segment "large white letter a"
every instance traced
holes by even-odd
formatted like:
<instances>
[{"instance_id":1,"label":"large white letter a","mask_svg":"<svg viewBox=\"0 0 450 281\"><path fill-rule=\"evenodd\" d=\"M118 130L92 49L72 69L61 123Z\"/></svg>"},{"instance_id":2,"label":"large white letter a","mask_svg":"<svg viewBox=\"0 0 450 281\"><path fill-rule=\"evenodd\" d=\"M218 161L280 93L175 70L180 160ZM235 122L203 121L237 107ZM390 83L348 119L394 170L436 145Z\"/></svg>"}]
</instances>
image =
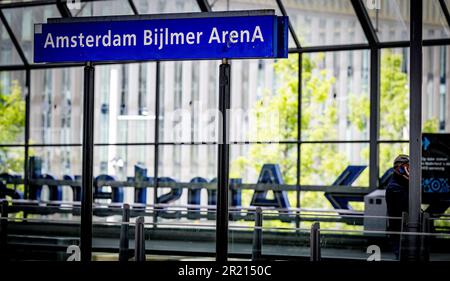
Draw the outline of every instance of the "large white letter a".
<instances>
[{"instance_id":1,"label":"large white letter a","mask_svg":"<svg viewBox=\"0 0 450 281\"><path fill-rule=\"evenodd\" d=\"M47 48L47 44L48 45L50 44L52 48L54 48L54 44L53 39L51 33L48 33L44 47L45 48Z\"/></svg>"}]
</instances>

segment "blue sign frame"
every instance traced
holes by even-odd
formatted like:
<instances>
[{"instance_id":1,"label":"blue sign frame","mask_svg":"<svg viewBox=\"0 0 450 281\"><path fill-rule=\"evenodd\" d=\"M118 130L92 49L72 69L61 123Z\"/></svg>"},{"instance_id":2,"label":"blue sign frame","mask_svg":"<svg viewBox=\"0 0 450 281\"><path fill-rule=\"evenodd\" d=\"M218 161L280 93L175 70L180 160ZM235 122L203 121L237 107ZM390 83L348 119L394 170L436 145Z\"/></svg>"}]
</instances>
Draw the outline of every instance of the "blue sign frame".
<instances>
[{"instance_id":1,"label":"blue sign frame","mask_svg":"<svg viewBox=\"0 0 450 281\"><path fill-rule=\"evenodd\" d=\"M237 12L223 13L205 13L175 14L171 16L147 17L97 17L64 20L51 18L47 24L35 24L34 45L34 62L39 63L46 62L50 63L63 62L168 60L227 59L262 58L286 58L288 54L288 18L276 16L273 11L254 11L254 13L241 13Z\"/></svg>"}]
</instances>

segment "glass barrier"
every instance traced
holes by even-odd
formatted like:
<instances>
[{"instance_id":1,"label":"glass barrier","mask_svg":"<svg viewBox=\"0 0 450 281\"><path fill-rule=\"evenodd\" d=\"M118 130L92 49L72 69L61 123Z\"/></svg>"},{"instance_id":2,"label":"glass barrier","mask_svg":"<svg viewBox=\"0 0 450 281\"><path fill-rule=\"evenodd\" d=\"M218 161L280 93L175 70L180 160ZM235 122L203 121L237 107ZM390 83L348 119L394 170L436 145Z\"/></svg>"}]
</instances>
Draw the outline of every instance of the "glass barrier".
<instances>
[{"instance_id":1,"label":"glass barrier","mask_svg":"<svg viewBox=\"0 0 450 281\"><path fill-rule=\"evenodd\" d=\"M450 261L450 234L448 230L450 218L445 216L424 220L423 232L394 232L386 230L388 222L404 225L402 218L378 216L365 216L358 212L347 211L253 208L232 207L229 212L229 259L250 260L310 260L313 252L318 248L321 260L335 260L400 261L412 255L412 242L419 246L420 260L427 261ZM141 250L146 260L214 260L216 252L216 211L214 206L159 204L155 205L131 204L126 209L122 203L94 203L93 210L92 260L131 261L137 258L136 248ZM2 217L0 227L0 254L10 260L39 260L62 261L79 260L80 218L80 202L33 200L11 200L1 204ZM141 217L142 232L136 228ZM316 233L319 240L314 241Z\"/></svg>"},{"instance_id":2,"label":"glass barrier","mask_svg":"<svg viewBox=\"0 0 450 281\"><path fill-rule=\"evenodd\" d=\"M320 229L320 243L321 259L341 259L356 260L379 261L398 261L400 257L399 255L401 244L401 234L393 232L389 233L382 231L361 231L337 229Z\"/></svg>"},{"instance_id":3,"label":"glass barrier","mask_svg":"<svg viewBox=\"0 0 450 281\"><path fill-rule=\"evenodd\" d=\"M446 215L441 216L443 217L437 218L430 218L425 221L425 226L428 231L431 232L431 235L422 237L422 243L423 255L429 259L429 261L450 261L450 218Z\"/></svg>"},{"instance_id":4,"label":"glass barrier","mask_svg":"<svg viewBox=\"0 0 450 281\"><path fill-rule=\"evenodd\" d=\"M79 221L45 218L28 218L10 217L8 218L1 218L2 230L0 252L4 259L12 261L32 261L36 260L53 261L57 261L76 260L79 253Z\"/></svg>"},{"instance_id":5,"label":"glass barrier","mask_svg":"<svg viewBox=\"0 0 450 281\"><path fill-rule=\"evenodd\" d=\"M139 218L143 218L143 241L146 260L163 260L209 259L215 255L215 222L207 219L208 215L215 217L215 211L205 210L195 210L195 214L201 217L187 219L188 215L195 215L184 207L170 206L139 206L132 204L127 216L122 208L112 216L108 213L104 213L102 218L98 212L93 227L93 260L135 260L135 245L140 245L136 240L136 228ZM155 223L155 215L158 215Z\"/></svg>"}]
</instances>

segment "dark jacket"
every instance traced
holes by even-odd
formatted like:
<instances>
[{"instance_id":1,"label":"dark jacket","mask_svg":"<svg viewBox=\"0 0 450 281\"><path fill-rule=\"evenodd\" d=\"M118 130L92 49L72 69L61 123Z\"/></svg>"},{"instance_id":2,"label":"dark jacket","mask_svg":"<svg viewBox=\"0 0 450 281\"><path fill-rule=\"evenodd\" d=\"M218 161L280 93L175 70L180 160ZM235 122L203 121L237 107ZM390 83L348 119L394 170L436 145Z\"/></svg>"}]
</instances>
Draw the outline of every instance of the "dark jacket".
<instances>
[{"instance_id":1,"label":"dark jacket","mask_svg":"<svg viewBox=\"0 0 450 281\"><path fill-rule=\"evenodd\" d=\"M395 173L394 174L386 189L386 196L387 212L389 217L401 217L403 212L408 212L409 192L409 183L407 179ZM401 220L397 219L390 219L388 225L388 231L401 231Z\"/></svg>"}]
</instances>

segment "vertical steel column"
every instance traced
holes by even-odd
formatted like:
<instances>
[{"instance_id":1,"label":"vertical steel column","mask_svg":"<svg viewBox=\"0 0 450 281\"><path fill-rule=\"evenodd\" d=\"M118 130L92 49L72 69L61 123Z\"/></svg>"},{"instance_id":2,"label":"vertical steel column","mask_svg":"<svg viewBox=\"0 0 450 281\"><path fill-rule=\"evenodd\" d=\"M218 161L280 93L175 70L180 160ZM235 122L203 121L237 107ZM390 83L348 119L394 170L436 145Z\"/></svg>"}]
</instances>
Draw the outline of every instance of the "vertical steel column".
<instances>
[{"instance_id":1,"label":"vertical steel column","mask_svg":"<svg viewBox=\"0 0 450 281\"><path fill-rule=\"evenodd\" d=\"M411 19L410 28L411 47L410 48L410 144L409 148L410 152L410 166L409 195L409 210L408 229L411 233L420 231L421 192L421 156L422 142L421 138L422 120L422 42L422 12L423 4L422 0L411 0L410 19ZM408 259L414 260L418 260L419 238L413 235L409 235L408 244Z\"/></svg>"},{"instance_id":2,"label":"vertical steel column","mask_svg":"<svg viewBox=\"0 0 450 281\"><path fill-rule=\"evenodd\" d=\"M158 202L157 201L158 192L157 194L158 184L158 175L159 153L159 126L160 104L160 88L161 66L159 60L156 63L156 76L155 95L156 93L155 102L155 141L154 154L155 160L154 165L154 187L153 192L154 196L153 203L155 206ZM157 214L154 206L153 211L153 227L156 228L157 226L156 224L158 219Z\"/></svg>"},{"instance_id":3,"label":"vertical steel column","mask_svg":"<svg viewBox=\"0 0 450 281\"><path fill-rule=\"evenodd\" d=\"M135 234L135 261L144 261L146 260L145 255L145 243L144 222L144 217L141 216L136 219Z\"/></svg>"},{"instance_id":4,"label":"vertical steel column","mask_svg":"<svg viewBox=\"0 0 450 281\"><path fill-rule=\"evenodd\" d=\"M298 100L297 111L298 109L297 116L298 120L297 121L297 160L296 165L297 169L296 174L297 179L296 182L297 186L296 189L296 208L301 208L301 188L300 184L301 184L300 180L301 172L301 123L302 113L301 115L302 109L302 69L303 53L298 53ZM296 210L296 228L300 228L300 212Z\"/></svg>"},{"instance_id":5,"label":"vertical steel column","mask_svg":"<svg viewBox=\"0 0 450 281\"><path fill-rule=\"evenodd\" d=\"M31 71L27 66L26 73L26 83L25 81L26 86L25 107L25 134L24 132L25 151L24 158L25 156L24 167L24 198L27 199L29 198L29 149L30 127L30 103L31 97L30 99L31 87ZM26 217L26 212L24 212L24 217Z\"/></svg>"},{"instance_id":6,"label":"vertical steel column","mask_svg":"<svg viewBox=\"0 0 450 281\"><path fill-rule=\"evenodd\" d=\"M321 257L320 244L320 224L319 222L315 222L311 227L310 238L310 261L320 261Z\"/></svg>"},{"instance_id":7,"label":"vertical steel column","mask_svg":"<svg viewBox=\"0 0 450 281\"><path fill-rule=\"evenodd\" d=\"M8 201L5 199L0 202L0 214L1 212L0 221L0 261L4 261L8 260L8 245L7 240L8 234L7 236L8 220Z\"/></svg>"},{"instance_id":8,"label":"vertical steel column","mask_svg":"<svg viewBox=\"0 0 450 281\"><path fill-rule=\"evenodd\" d=\"M83 112L83 137L82 156L83 160L82 167L82 180L81 229L80 237L81 257L81 261L91 261L92 255L92 214L93 192L93 162L94 144L93 145L94 126L94 67L91 62L87 62L84 69L84 89Z\"/></svg>"},{"instance_id":9,"label":"vertical steel column","mask_svg":"<svg viewBox=\"0 0 450 281\"><path fill-rule=\"evenodd\" d=\"M423 235L420 240L421 240L421 244L420 257L421 257L420 261L423 262L429 262L430 260L430 247L431 243L430 243L433 238L433 236ZM432 229L432 222L433 222L430 218L430 214L425 212L422 217L422 232L425 233L431 233Z\"/></svg>"},{"instance_id":10,"label":"vertical steel column","mask_svg":"<svg viewBox=\"0 0 450 281\"><path fill-rule=\"evenodd\" d=\"M228 112L227 112L230 108L230 90L231 68L227 59L224 59L220 65L219 82L219 111L223 120L219 124L218 133L219 137L218 142L218 169L217 192L216 225L216 261L223 262L227 261L228 247L228 200L229 172L229 146L228 135L229 131Z\"/></svg>"},{"instance_id":11,"label":"vertical steel column","mask_svg":"<svg viewBox=\"0 0 450 281\"><path fill-rule=\"evenodd\" d=\"M129 224L128 224L130 220L130 205L128 204L123 204L122 222L120 234L119 256L119 261L128 261L129 257Z\"/></svg>"},{"instance_id":12,"label":"vertical steel column","mask_svg":"<svg viewBox=\"0 0 450 281\"><path fill-rule=\"evenodd\" d=\"M257 261L261 260L262 250L262 224L263 222L262 211L261 207L257 207L255 214L255 224L253 240L252 251L252 261Z\"/></svg>"},{"instance_id":13,"label":"vertical steel column","mask_svg":"<svg viewBox=\"0 0 450 281\"><path fill-rule=\"evenodd\" d=\"M370 51L370 141L369 184L370 189L375 189L378 187L379 171L379 146L378 142L379 138L380 116L380 58L381 50L376 47L372 47Z\"/></svg>"}]
</instances>

